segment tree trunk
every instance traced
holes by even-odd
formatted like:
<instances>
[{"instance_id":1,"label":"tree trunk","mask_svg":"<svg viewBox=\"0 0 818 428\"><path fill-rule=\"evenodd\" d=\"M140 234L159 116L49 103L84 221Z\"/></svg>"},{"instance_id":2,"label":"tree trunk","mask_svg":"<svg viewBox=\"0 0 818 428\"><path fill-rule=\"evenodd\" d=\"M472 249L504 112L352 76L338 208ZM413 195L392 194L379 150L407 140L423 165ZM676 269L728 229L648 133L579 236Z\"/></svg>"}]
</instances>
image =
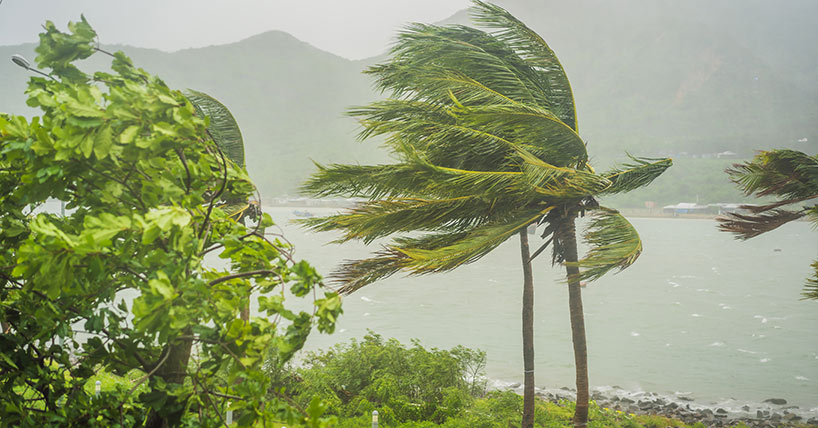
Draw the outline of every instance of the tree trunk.
<instances>
[{"instance_id":1,"label":"tree trunk","mask_svg":"<svg viewBox=\"0 0 818 428\"><path fill-rule=\"evenodd\" d=\"M521 253L523 268L523 277L522 322L523 348L524 370L524 380L522 428L533 428L534 424L535 390L534 381L534 355L533 332L533 304L534 298L533 281L527 232L527 228L523 228L520 232Z\"/></svg>"},{"instance_id":2,"label":"tree trunk","mask_svg":"<svg viewBox=\"0 0 818 428\"><path fill-rule=\"evenodd\" d=\"M574 421L574 427L587 427L588 417L589 393L587 355L583 308L582 304L581 289L579 277L580 272L577 267L566 266L569 295L569 302L572 336L575 358L577 394ZM568 218L557 229L564 252L563 256L566 263L578 261L577 252L577 245L574 218Z\"/></svg>"},{"instance_id":3,"label":"tree trunk","mask_svg":"<svg viewBox=\"0 0 818 428\"><path fill-rule=\"evenodd\" d=\"M187 366L190 358L192 345L191 332L189 328L181 332L181 336L185 336L189 338L174 341L165 346L163 356L164 358L165 352L169 353L167 358L155 374L169 384L183 384L187 374ZM146 428L166 428L178 425L184 413L184 406L178 405L178 409L168 414L160 415L152 410L145 425ZM171 405L166 407L175 407Z\"/></svg>"}]
</instances>

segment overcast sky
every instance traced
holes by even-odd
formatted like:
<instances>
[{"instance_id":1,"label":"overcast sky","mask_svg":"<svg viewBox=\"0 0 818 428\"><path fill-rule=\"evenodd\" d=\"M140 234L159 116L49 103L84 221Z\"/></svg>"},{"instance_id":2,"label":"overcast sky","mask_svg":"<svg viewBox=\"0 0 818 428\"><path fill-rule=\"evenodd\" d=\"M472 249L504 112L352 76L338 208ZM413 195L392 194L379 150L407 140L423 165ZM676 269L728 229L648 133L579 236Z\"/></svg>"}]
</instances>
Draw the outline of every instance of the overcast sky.
<instances>
[{"instance_id":1,"label":"overcast sky","mask_svg":"<svg viewBox=\"0 0 818 428\"><path fill-rule=\"evenodd\" d=\"M99 35L103 44L119 43L168 51L234 42L270 30L281 30L324 50L352 59L363 58L383 53L397 28L409 22L435 22L446 18L469 5L469 0L0 0L0 45L12 45L36 41L42 25L47 19L64 29L68 21L76 21L83 13Z\"/></svg>"}]
</instances>

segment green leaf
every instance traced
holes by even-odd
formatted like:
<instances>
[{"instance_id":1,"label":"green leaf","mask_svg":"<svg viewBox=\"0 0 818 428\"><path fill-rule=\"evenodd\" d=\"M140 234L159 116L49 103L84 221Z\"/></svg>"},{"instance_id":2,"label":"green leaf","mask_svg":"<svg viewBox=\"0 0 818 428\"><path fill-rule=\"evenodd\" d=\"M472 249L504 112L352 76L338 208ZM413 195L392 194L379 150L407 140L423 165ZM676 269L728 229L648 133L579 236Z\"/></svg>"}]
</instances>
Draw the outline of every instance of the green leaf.
<instances>
[{"instance_id":1,"label":"green leaf","mask_svg":"<svg viewBox=\"0 0 818 428\"><path fill-rule=\"evenodd\" d=\"M119 136L119 141L124 144L128 144L132 142L139 131L140 131L141 127L137 125L131 125L126 128Z\"/></svg>"}]
</instances>

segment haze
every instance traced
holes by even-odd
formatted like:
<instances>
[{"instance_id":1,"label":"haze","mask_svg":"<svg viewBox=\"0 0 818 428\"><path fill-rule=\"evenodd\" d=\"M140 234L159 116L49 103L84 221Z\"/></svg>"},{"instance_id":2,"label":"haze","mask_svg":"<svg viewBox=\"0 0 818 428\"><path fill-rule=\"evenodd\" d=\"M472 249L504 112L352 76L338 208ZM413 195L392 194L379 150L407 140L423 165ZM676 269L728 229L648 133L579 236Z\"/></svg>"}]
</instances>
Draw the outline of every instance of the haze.
<instances>
[{"instance_id":1,"label":"haze","mask_svg":"<svg viewBox=\"0 0 818 428\"><path fill-rule=\"evenodd\" d=\"M169 52L187 48L231 43L270 30L284 31L319 48L350 59L358 59L380 54L386 49L396 29L408 22L432 22L441 20L468 6L467 0L240 0L236 1L214 0L143 0L138 2L101 0L0 0L0 45L11 45L35 41L43 22L50 20L62 28L68 21L76 21L82 13L96 29L104 44L121 44L158 49Z\"/></svg>"}]
</instances>

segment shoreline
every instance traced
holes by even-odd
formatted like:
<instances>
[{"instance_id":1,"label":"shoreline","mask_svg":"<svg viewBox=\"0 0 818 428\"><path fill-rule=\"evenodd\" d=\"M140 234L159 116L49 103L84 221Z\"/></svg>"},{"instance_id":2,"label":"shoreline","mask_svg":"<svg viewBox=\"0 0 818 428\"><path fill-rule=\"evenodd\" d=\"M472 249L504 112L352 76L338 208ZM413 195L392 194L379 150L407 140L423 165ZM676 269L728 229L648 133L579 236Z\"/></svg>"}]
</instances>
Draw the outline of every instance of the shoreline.
<instances>
[{"instance_id":1,"label":"shoreline","mask_svg":"<svg viewBox=\"0 0 818 428\"><path fill-rule=\"evenodd\" d=\"M673 395L641 391L629 391L617 386L592 388L590 397L601 408L628 414L655 415L677 419L689 424L701 423L709 427L726 427L743 422L748 428L761 428L799 426L818 427L818 407L811 409L803 409L798 406L790 405L784 398L769 398L760 403L744 402L732 399L706 404L697 400L687 393L677 393ZM558 404L562 402L575 400L575 390L567 387L560 388L535 388L537 398ZM507 383L494 380L489 390L510 390L522 396L522 386L519 382Z\"/></svg>"}]
</instances>

